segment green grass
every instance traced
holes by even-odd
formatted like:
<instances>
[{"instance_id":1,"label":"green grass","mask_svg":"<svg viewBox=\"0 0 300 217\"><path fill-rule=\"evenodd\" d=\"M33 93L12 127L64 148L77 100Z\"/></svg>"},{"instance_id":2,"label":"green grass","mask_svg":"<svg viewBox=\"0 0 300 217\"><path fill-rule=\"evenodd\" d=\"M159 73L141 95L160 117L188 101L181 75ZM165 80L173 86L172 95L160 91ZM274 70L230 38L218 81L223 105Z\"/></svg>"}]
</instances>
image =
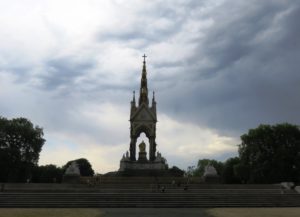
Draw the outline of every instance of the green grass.
<instances>
[{"instance_id":1,"label":"green grass","mask_svg":"<svg viewBox=\"0 0 300 217\"><path fill-rule=\"evenodd\" d=\"M207 213L214 217L300 217L300 208L212 208L214 209L209 209L208 208Z\"/></svg>"},{"instance_id":2,"label":"green grass","mask_svg":"<svg viewBox=\"0 0 300 217\"><path fill-rule=\"evenodd\" d=\"M89 209L75 208L71 209L65 208L1 208L0 211L0 217L100 217L104 216L104 213L99 209Z\"/></svg>"}]
</instances>

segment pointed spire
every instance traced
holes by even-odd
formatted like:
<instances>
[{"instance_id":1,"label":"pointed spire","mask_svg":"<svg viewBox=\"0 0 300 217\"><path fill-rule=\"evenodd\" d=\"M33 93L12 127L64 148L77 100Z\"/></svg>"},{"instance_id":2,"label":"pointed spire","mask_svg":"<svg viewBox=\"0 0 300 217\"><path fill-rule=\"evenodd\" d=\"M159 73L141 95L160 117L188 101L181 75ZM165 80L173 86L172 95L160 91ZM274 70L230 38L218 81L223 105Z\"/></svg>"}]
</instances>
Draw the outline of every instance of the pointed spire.
<instances>
[{"instance_id":1,"label":"pointed spire","mask_svg":"<svg viewBox=\"0 0 300 217\"><path fill-rule=\"evenodd\" d=\"M133 102L135 105L135 91L133 91Z\"/></svg>"},{"instance_id":2,"label":"pointed spire","mask_svg":"<svg viewBox=\"0 0 300 217\"><path fill-rule=\"evenodd\" d=\"M133 91L133 92L133 98L131 102L131 108L130 113L130 117L133 115L136 109L135 93L135 91Z\"/></svg>"},{"instance_id":3,"label":"pointed spire","mask_svg":"<svg viewBox=\"0 0 300 217\"><path fill-rule=\"evenodd\" d=\"M153 91L152 105L152 107L156 104L155 97L155 92Z\"/></svg>"},{"instance_id":4,"label":"pointed spire","mask_svg":"<svg viewBox=\"0 0 300 217\"><path fill-rule=\"evenodd\" d=\"M145 72L146 75L146 57L148 57L144 54L142 57L143 57L143 76Z\"/></svg>"},{"instance_id":5,"label":"pointed spire","mask_svg":"<svg viewBox=\"0 0 300 217\"><path fill-rule=\"evenodd\" d=\"M149 105L148 93L147 82L147 77L146 64L146 60L145 60L147 56L144 54L142 57L144 58L143 62L143 66L141 82L140 90L139 105L143 104L141 103L146 103L146 105Z\"/></svg>"},{"instance_id":6,"label":"pointed spire","mask_svg":"<svg viewBox=\"0 0 300 217\"><path fill-rule=\"evenodd\" d=\"M156 115L156 105L155 96L155 92L153 91L152 105L152 110L154 111L155 117Z\"/></svg>"},{"instance_id":7,"label":"pointed spire","mask_svg":"<svg viewBox=\"0 0 300 217\"><path fill-rule=\"evenodd\" d=\"M147 77L146 64L146 58L147 56L145 54L141 57L143 57L143 64L142 75L142 79L146 79L147 81Z\"/></svg>"},{"instance_id":8,"label":"pointed spire","mask_svg":"<svg viewBox=\"0 0 300 217\"><path fill-rule=\"evenodd\" d=\"M133 91L133 98L131 102L131 109L135 109L136 105L135 96L135 91Z\"/></svg>"}]
</instances>

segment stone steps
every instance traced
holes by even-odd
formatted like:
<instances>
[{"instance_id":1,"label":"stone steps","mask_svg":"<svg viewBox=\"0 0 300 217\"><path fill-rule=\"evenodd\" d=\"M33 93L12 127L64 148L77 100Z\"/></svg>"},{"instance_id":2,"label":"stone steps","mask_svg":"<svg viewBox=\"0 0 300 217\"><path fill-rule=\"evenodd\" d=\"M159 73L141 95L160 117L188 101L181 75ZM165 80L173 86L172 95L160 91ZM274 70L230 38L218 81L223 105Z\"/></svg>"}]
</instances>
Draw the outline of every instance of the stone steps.
<instances>
[{"instance_id":1,"label":"stone steps","mask_svg":"<svg viewBox=\"0 0 300 217\"><path fill-rule=\"evenodd\" d=\"M108 191L121 192L125 190L136 191L152 191L157 189L157 184L152 183L152 184L145 183L127 184L129 183L111 184L102 183L95 185L73 184L54 184L34 183L24 184L12 183L14 184L5 184L3 191L8 192L75 192L79 192ZM244 190L261 190L261 192L266 191L272 190L276 190L281 191L280 186L276 185L221 185L189 184L188 186L191 191L205 190L210 191L228 190L233 191L241 189ZM172 186L168 181L168 184L160 183L159 182L160 186L165 186L168 191L170 190L173 191L174 189L179 190L183 190L184 182L180 187Z\"/></svg>"},{"instance_id":2,"label":"stone steps","mask_svg":"<svg viewBox=\"0 0 300 217\"><path fill-rule=\"evenodd\" d=\"M92 193L128 193L126 192L135 193L153 193L160 192L160 189L155 188L153 189L129 189L131 190L125 189L110 189L90 188L90 189L58 190L27 190L15 191L17 190L10 191L6 191L4 192L27 193L59 193L85 193L83 192ZM256 194L255 190L242 189L240 190L233 189L223 190L208 190L190 189L189 187L188 191L189 193L202 194L210 194L212 193L217 194L220 192L226 193L230 193L231 195L243 193L244 194ZM281 190L263 190L259 189L257 190L261 193L259 194L277 194L281 193ZM166 187L165 192L172 193L177 193L186 192L183 188L177 189L171 189L167 188ZM289 193L298 194L296 193L298 192L294 191L283 190L284 193Z\"/></svg>"},{"instance_id":3,"label":"stone steps","mask_svg":"<svg viewBox=\"0 0 300 217\"><path fill-rule=\"evenodd\" d=\"M102 184L94 186L80 185L50 184L6 184L0 194L0 207L55 207L59 208L62 207L69 208L76 207L80 208L105 207L155 207L159 208L176 207L272 207L300 207L300 194L292 190L281 190L278 185L213 185L193 184L189 185L189 189L185 192L182 185L180 188L165 184L167 190L163 193L152 184L138 183L140 184L118 184L116 188L111 184Z\"/></svg>"},{"instance_id":4,"label":"stone steps","mask_svg":"<svg viewBox=\"0 0 300 217\"><path fill-rule=\"evenodd\" d=\"M125 193L10 193L0 193L0 207L276 207L280 206L289 207L300 206L300 194L289 193L283 194L261 194L258 192L246 193L244 194L241 190L240 194L232 194L222 191L218 193L211 193L201 194L188 192L180 193L133 193L129 192Z\"/></svg>"}]
</instances>

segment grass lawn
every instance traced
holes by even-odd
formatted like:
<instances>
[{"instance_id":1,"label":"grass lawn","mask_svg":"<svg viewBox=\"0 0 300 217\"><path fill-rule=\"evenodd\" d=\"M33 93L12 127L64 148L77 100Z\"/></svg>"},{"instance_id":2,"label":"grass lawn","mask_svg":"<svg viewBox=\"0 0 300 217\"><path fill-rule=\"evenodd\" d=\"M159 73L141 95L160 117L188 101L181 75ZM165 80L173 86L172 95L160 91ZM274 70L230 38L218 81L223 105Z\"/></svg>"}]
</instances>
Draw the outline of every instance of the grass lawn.
<instances>
[{"instance_id":1,"label":"grass lawn","mask_svg":"<svg viewBox=\"0 0 300 217\"><path fill-rule=\"evenodd\" d=\"M124 212L116 213L112 214L113 212L106 213L103 209L94 209L86 208L88 209L78 208L0 208L0 217L97 217L124 216L130 216L135 212L135 208L128 208L129 212ZM213 209L191 209L189 214L183 216L183 217L190 217L188 215L197 216L201 213L199 217L206 216L206 212L210 217L300 217L300 208L211 208ZM167 209L170 210L174 210L167 215L163 210L155 210L155 207L152 211L156 212L149 212L149 208L144 210L139 208L139 214L147 216L156 217L154 216L182 216L180 213L174 214L177 209ZM203 212L198 212L201 210L205 211Z\"/></svg>"},{"instance_id":2,"label":"grass lawn","mask_svg":"<svg viewBox=\"0 0 300 217\"><path fill-rule=\"evenodd\" d=\"M207 213L214 217L300 217L300 208L212 208L214 209L209 209L208 208Z\"/></svg>"},{"instance_id":3,"label":"grass lawn","mask_svg":"<svg viewBox=\"0 0 300 217\"><path fill-rule=\"evenodd\" d=\"M104 216L103 211L102 213L100 209L91 209L75 208L71 209L65 208L1 208L0 211L0 217L100 217Z\"/></svg>"}]
</instances>

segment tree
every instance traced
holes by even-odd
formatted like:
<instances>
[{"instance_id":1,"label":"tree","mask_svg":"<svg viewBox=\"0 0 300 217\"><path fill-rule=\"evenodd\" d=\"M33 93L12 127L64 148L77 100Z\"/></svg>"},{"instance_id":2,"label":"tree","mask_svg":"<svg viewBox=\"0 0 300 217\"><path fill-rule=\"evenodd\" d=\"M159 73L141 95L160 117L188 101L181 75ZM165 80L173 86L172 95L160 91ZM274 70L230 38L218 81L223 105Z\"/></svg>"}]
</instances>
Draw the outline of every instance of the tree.
<instances>
[{"instance_id":1,"label":"tree","mask_svg":"<svg viewBox=\"0 0 300 217\"><path fill-rule=\"evenodd\" d=\"M285 181L290 181L299 182L300 172L300 131L298 126L285 123L286 124L278 124L273 126L269 125L261 125L254 129L250 129L247 134L241 136L242 143L239 146L239 155L242 163L239 166L246 169L248 174L243 175L248 178L248 182L253 183L273 183Z\"/></svg>"},{"instance_id":2,"label":"tree","mask_svg":"<svg viewBox=\"0 0 300 217\"><path fill-rule=\"evenodd\" d=\"M184 175L184 171L175 166L173 166L173 167L169 169L169 173L173 176L178 177L182 177Z\"/></svg>"},{"instance_id":3,"label":"tree","mask_svg":"<svg viewBox=\"0 0 300 217\"><path fill-rule=\"evenodd\" d=\"M39 183L53 183L55 182L60 183L62 180L63 172L62 168L58 167L55 165L50 164L48 165L41 166L37 166L33 169L32 176L32 182Z\"/></svg>"},{"instance_id":4,"label":"tree","mask_svg":"<svg viewBox=\"0 0 300 217\"><path fill-rule=\"evenodd\" d=\"M210 165L214 166L218 174L221 175L223 171L223 163L212 159L200 159L197 166L194 170L193 175L196 176L203 176L205 171L205 167L208 165Z\"/></svg>"},{"instance_id":5,"label":"tree","mask_svg":"<svg viewBox=\"0 0 300 217\"><path fill-rule=\"evenodd\" d=\"M224 164L223 172L222 177L223 181L227 184L237 184L242 182L240 176L237 175L237 172L240 172L237 169L240 164L240 158L238 157L233 157L235 158L231 158L227 159L225 163Z\"/></svg>"},{"instance_id":6,"label":"tree","mask_svg":"<svg viewBox=\"0 0 300 217\"><path fill-rule=\"evenodd\" d=\"M43 129L37 126L34 126L28 119L24 118L17 118L9 120L0 116L0 181L3 182L10 181L19 182L23 182L31 176L31 171L33 167L37 164L39 158L39 154L45 141L43 138Z\"/></svg>"},{"instance_id":7,"label":"tree","mask_svg":"<svg viewBox=\"0 0 300 217\"><path fill-rule=\"evenodd\" d=\"M63 166L63 171L65 171L71 163L75 161L78 164L81 175L82 176L93 176L94 174L94 170L93 170L91 165L89 161L88 160L84 158L79 158L81 159L78 159L67 162L67 164Z\"/></svg>"}]
</instances>

